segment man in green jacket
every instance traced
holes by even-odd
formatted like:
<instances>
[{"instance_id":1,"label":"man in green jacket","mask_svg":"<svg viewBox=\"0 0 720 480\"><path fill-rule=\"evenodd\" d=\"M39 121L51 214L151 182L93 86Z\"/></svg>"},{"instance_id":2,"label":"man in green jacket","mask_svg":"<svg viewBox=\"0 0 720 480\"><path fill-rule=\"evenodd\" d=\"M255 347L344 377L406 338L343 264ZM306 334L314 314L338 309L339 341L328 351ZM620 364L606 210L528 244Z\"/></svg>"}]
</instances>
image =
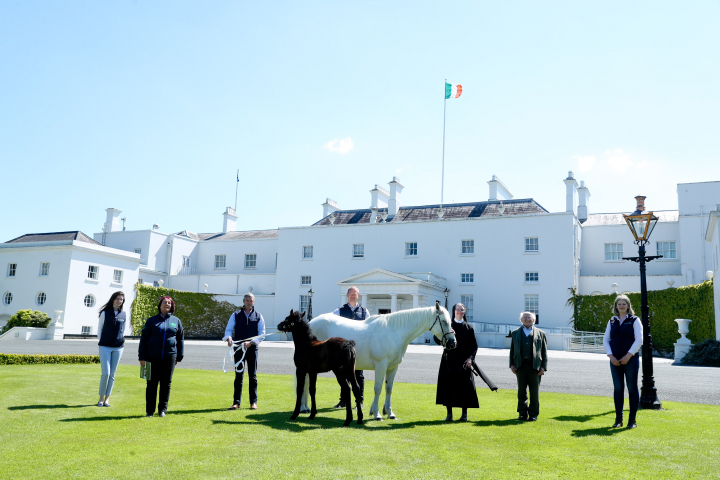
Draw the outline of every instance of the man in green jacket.
<instances>
[{"instance_id":1,"label":"man in green jacket","mask_svg":"<svg viewBox=\"0 0 720 480\"><path fill-rule=\"evenodd\" d=\"M539 413L539 384L547 369L547 341L546 334L534 326L536 319L534 314L530 312L522 312L520 319L523 326L511 333L512 340L510 351L510 370L517 376L518 390L518 405L517 410L519 414L518 420L536 421ZM530 399L529 406L527 392L528 387L530 392Z\"/></svg>"}]
</instances>

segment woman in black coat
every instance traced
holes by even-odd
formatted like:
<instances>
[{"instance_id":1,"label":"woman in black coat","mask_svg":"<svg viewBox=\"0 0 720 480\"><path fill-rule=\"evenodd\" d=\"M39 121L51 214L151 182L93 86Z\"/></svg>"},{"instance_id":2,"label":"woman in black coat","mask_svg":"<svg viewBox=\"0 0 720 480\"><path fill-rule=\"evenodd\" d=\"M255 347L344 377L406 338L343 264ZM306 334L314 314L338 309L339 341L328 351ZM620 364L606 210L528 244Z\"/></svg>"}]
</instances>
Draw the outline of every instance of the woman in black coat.
<instances>
[{"instance_id":1,"label":"woman in black coat","mask_svg":"<svg viewBox=\"0 0 720 480\"><path fill-rule=\"evenodd\" d=\"M454 331L458 347L452 350L445 350L442 356L438 375L436 399L436 404L443 405L447 407L447 414L446 421L453 421L452 408L462 408L462 415L459 421L467 421L467 408L479 408L474 378L472 371L472 365L478 348L473 327L467 321L465 315L465 306L460 303L453 306L453 316L452 327ZM436 343L441 344L440 340L434 337Z\"/></svg>"}]
</instances>

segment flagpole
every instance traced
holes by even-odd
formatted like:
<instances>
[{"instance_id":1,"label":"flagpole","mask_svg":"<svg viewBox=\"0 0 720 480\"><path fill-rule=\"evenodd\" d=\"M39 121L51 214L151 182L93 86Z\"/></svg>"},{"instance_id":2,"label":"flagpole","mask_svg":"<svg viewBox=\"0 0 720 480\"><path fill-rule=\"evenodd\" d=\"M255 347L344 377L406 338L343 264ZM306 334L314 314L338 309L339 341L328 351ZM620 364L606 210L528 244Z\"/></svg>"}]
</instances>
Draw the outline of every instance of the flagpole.
<instances>
[{"instance_id":1,"label":"flagpole","mask_svg":"<svg viewBox=\"0 0 720 480\"><path fill-rule=\"evenodd\" d=\"M445 138L445 132L446 110L446 101L447 99L444 93L444 105L443 128L443 136L442 159L442 170L441 193L441 198L440 207L442 208L444 197L444 160ZM444 87L446 88L447 83L447 79L445 79L445 83Z\"/></svg>"},{"instance_id":2,"label":"flagpole","mask_svg":"<svg viewBox=\"0 0 720 480\"><path fill-rule=\"evenodd\" d=\"M237 180L236 185L236 189L235 206L235 210L237 213L237 199L239 183L239 170L238 168L236 178Z\"/></svg>"}]
</instances>

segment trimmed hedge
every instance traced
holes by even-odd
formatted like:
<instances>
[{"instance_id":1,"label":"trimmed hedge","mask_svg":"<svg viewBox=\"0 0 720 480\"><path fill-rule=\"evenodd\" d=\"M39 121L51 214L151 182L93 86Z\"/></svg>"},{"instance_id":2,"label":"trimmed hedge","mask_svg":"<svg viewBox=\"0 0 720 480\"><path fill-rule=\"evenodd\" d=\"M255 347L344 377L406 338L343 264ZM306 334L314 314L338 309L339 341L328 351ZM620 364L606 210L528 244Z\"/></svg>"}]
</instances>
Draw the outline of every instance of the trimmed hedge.
<instances>
[{"instance_id":1,"label":"trimmed hedge","mask_svg":"<svg viewBox=\"0 0 720 480\"><path fill-rule=\"evenodd\" d=\"M215 294L188 292L140 284L135 284L136 296L132 306L132 319L133 335L139 335L146 320L158 313L157 306L161 297L168 296L173 298L176 308L175 314L182 322L185 337L191 337L222 338L230 315L241 308L226 301L218 301L213 298Z\"/></svg>"},{"instance_id":2,"label":"trimmed hedge","mask_svg":"<svg viewBox=\"0 0 720 480\"><path fill-rule=\"evenodd\" d=\"M687 354L682 358L682 363L686 364L707 366L720 367L720 341L711 339L692 346Z\"/></svg>"},{"instance_id":3,"label":"trimmed hedge","mask_svg":"<svg viewBox=\"0 0 720 480\"><path fill-rule=\"evenodd\" d=\"M51 318L44 312L28 309L26 310L19 310L10 318L0 334L3 334L14 327L24 327L45 328L51 323Z\"/></svg>"},{"instance_id":4,"label":"trimmed hedge","mask_svg":"<svg viewBox=\"0 0 720 480\"><path fill-rule=\"evenodd\" d=\"M706 281L701 284L662 290L648 291L649 318L654 349L662 353L674 352L674 344L680 337L675 319L683 318L692 320L687 337L695 344L715 337L715 326L713 292L713 281ZM571 321L574 329L581 331L604 332L611 316L615 294L597 295L576 295L575 289L570 289L571 296L566 303L573 308L573 317ZM640 291L627 294L638 317L641 313Z\"/></svg>"},{"instance_id":5,"label":"trimmed hedge","mask_svg":"<svg viewBox=\"0 0 720 480\"><path fill-rule=\"evenodd\" d=\"M78 355L74 354L60 355L42 355L8 354L0 353L0 365L24 365L47 364L100 364L99 356L95 355Z\"/></svg>"}]
</instances>

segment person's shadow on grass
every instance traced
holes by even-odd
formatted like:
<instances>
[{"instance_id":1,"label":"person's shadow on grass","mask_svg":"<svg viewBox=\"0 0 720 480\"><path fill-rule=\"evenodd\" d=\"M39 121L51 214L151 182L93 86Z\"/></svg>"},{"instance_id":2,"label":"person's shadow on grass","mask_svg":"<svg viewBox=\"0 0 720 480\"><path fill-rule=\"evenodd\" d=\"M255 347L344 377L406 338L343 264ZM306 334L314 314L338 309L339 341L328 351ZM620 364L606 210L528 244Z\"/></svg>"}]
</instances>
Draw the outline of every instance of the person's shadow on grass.
<instances>
[{"instance_id":1,"label":"person's shadow on grass","mask_svg":"<svg viewBox=\"0 0 720 480\"><path fill-rule=\"evenodd\" d=\"M60 419L61 422L72 422L95 421L120 420L139 418L145 418L145 414L141 414L137 415L113 416L101 416L77 418ZM225 411L225 408L221 408L217 409L187 410L168 411L166 416L171 417L175 415L198 414L216 412Z\"/></svg>"},{"instance_id":2,"label":"person's shadow on grass","mask_svg":"<svg viewBox=\"0 0 720 480\"><path fill-rule=\"evenodd\" d=\"M563 421L568 421L579 422L583 423L592 420L593 418L605 416L613 414L614 416L615 412L614 410L611 411L588 415L578 415L574 416L566 415L558 416L553 418L554 420Z\"/></svg>"},{"instance_id":3,"label":"person's shadow on grass","mask_svg":"<svg viewBox=\"0 0 720 480\"><path fill-rule=\"evenodd\" d=\"M608 427L603 427L581 430L573 430L570 436L576 437L599 436L611 436L627 431L627 428L614 428L607 426Z\"/></svg>"},{"instance_id":4,"label":"person's shadow on grass","mask_svg":"<svg viewBox=\"0 0 720 480\"><path fill-rule=\"evenodd\" d=\"M73 408L80 408L95 407L97 404L87 405L75 405L57 404L55 405L28 405L14 406L8 407L8 410L22 410L45 409Z\"/></svg>"}]
</instances>

